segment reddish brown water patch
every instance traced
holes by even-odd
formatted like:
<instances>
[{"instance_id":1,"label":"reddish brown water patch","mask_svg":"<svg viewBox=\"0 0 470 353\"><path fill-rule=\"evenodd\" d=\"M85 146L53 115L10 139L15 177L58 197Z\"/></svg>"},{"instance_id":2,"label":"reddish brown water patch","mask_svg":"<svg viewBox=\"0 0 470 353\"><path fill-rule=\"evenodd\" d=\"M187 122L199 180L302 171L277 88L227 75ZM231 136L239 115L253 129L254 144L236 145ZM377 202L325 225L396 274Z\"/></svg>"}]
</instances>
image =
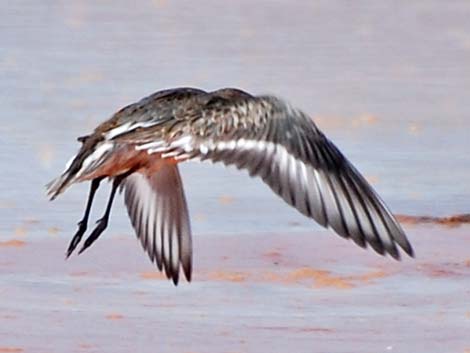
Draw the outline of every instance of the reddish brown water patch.
<instances>
[{"instance_id":1,"label":"reddish brown water patch","mask_svg":"<svg viewBox=\"0 0 470 353\"><path fill-rule=\"evenodd\" d=\"M234 200L235 199L231 196L227 195L221 195L218 200L220 205L229 205L233 204Z\"/></svg>"},{"instance_id":2,"label":"reddish brown water patch","mask_svg":"<svg viewBox=\"0 0 470 353\"><path fill-rule=\"evenodd\" d=\"M0 353L19 353L25 351L21 348L13 347L0 347Z\"/></svg>"},{"instance_id":3,"label":"reddish brown water patch","mask_svg":"<svg viewBox=\"0 0 470 353\"><path fill-rule=\"evenodd\" d=\"M357 275L345 277L346 278L353 281L358 281L368 283L372 282L373 280L383 278L390 275L390 273L385 273L387 272L380 270L376 270L378 271L374 271L366 273L361 275Z\"/></svg>"},{"instance_id":4,"label":"reddish brown water patch","mask_svg":"<svg viewBox=\"0 0 470 353\"><path fill-rule=\"evenodd\" d=\"M325 287L332 287L340 289L348 289L354 287L351 281L343 277L339 276L332 275L330 271L323 270L319 270L305 267L293 271L288 274L286 278L286 282L298 282L308 280L314 280L314 287L318 288Z\"/></svg>"},{"instance_id":5,"label":"reddish brown water patch","mask_svg":"<svg viewBox=\"0 0 470 353\"><path fill-rule=\"evenodd\" d=\"M0 247L21 247L25 245L26 243L26 242L22 240L12 239L13 240L4 241L0 242Z\"/></svg>"},{"instance_id":6,"label":"reddish brown water patch","mask_svg":"<svg viewBox=\"0 0 470 353\"><path fill-rule=\"evenodd\" d=\"M74 303L74 301L69 299L65 299L62 301L64 305L69 306L73 305Z\"/></svg>"},{"instance_id":7,"label":"reddish brown water patch","mask_svg":"<svg viewBox=\"0 0 470 353\"><path fill-rule=\"evenodd\" d=\"M308 267L302 267L288 272L276 272L264 271L260 272L255 270L251 271L219 271L209 272L202 276L211 281L222 281L239 283L251 280L258 282L273 283L280 283L286 285L300 284L303 285L311 285L315 288L324 288L349 289L357 286L361 284L369 284L378 279L392 275L382 270L378 270L356 275L347 275L335 274L331 271L320 269L316 269Z\"/></svg>"},{"instance_id":8,"label":"reddish brown water patch","mask_svg":"<svg viewBox=\"0 0 470 353\"><path fill-rule=\"evenodd\" d=\"M15 236L22 237L26 235L27 233L27 228L24 226L18 226L20 227L16 227L14 231Z\"/></svg>"},{"instance_id":9,"label":"reddish brown water patch","mask_svg":"<svg viewBox=\"0 0 470 353\"><path fill-rule=\"evenodd\" d=\"M460 275L462 274L447 266L439 264L427 264L423 266L419 266L423 273L430 277L440 278L461 276Z\"/></svg>"},{"instance_id":10,"label":"reddish brown water patch","mask_svg":"<svg viewBox=\"0 0 470 353\"><path fill-rule=\"evenodd\" d=\"M262 281L267 282L283 282L284 280L284 276L283 278L282 274L270 272L266 272L262 274L261 279Z\"/></svg>"},{"instance_id":11,"label":"reddish brown water patch","mask_svg":"<svg viewBox=\"0 0 470 353\"><path fill-rule=\"evenodd\" d=\"M106 315L106 319L116 321L116 320L120 320L124 319L124 316L122 314L116 313L113 313Z\"/></svg>"},{"instance_id":12,"label":"reddish brown water patch","mask_svg":"<svg viewBox=\"0 0 470 353\"><path fill-rule=\"evenodd\" d=\"M248 274L241 272L218 271L217 271L213 272L209 272L207 276L209 280L223 281L234 282L244 282L249 278Z\"/></svg>"},{"instance_id":13,"label":"reddish brown water patch","mask_svg":"<svg viewBox=\"0 0 470 353\"><path fill-rule=\"evenodd\" d=\"M274 250L272 251L270 251L263 254L264 257L274 262L275 263L279 263L282 257L282 253L280 251Z\"/></svg>"},{"instance_id":14,"label":"reddish brown water patch","mask_svg":"<svg viewBox=\"0 0 470 353\"><path fill-rule=\"evenodd\" d=\"M79 346L79 348L84 349L93 349L94 347L94 345L86 343L81 343L77 346Z\"/></svg>"},{"instance_id":15,"label":"reddish brown water patch","mask_svg":"<svg viewBox=\"0 0 470 353\"><path fill-rule=\"evenodd\" d=\"M56 227L52 226L54 227L49 227L48 230L47 229L49 235L55 235L59 233L60 232L60 228Z\"/></svg>"},{"instance_id":16,"label":"reddish brown water patch","mask_svg":"<svg viewBox=\"0 0 470 353\"><path fill-rule=\"evenodd\" d=\"M397 219L402 223L415 225L416 224L437 224L452 227L470 223L470 214L459 214L455 215L447 216L443 217L425 216L398 215L396 215Z\"/></svg>"},{"instance_id":17,"label":"reddish brown water patch","mask_svg":"<svg viewBox=\"0 0 470 353\"><path fill-rule=\"evenodd\" d=\"M143 279L145 279L149 280L154 279L159 280L166 279L165 275L163 273L154 271L155 272L144 272L140 273L140 277Z\"/></svg>"}]
</instances>

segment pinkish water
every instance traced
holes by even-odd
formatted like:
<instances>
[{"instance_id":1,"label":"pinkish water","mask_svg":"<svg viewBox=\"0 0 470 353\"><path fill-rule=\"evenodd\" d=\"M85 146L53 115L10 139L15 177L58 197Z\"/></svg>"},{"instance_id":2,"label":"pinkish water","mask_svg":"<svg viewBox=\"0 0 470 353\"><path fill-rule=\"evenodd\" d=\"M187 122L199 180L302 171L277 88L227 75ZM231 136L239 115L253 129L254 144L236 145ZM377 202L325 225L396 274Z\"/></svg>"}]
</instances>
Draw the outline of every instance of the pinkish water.
<instances>
[{"instance_id":1,"label":"pinkish water","mask_svg":"<svg viewBox=\"0 0 470 353\"><path fill-rule=\"evenodd\" d=\"M426 352L431 351L470 352L470 341L467 336L470 320L468 268L468 229L405 227L418 252L418 260L397 264L354 248L351 243L336 238L290 209L258 180L249 179L245 173L206 164L186 164L182 168L197 247L195 283L175 288L161 279L148 280L137 273L154 271L138 248L121 203L116 203L110 228L90 253L63 263L63 253L83 209L87 185L77 185L52 205L46 200L43 185L55 176L78 147L75 137L85 134L121 107L159 89L183 85L213 89L231 85L253 92L278 94L312 115L318 124L370 180L396 214L441 215L469 212L470 124L468 102L470 87L470 4L463 1L392 2L271 1L203 2L192 3L180 1L104 1L20 1L0 4L0 162L3 170L0 176L0 352L138 351L191 352L361 351ZM250 247L252 236L267 252L291 259L282 269ZM103 188L93 217L98 218L107 195ZM360 277L385 272L370 284ZM340 286L322 286L330 278ZM241 249L232 257L231 242ZM210 250L213 239L218 251Z\"/></svg>"}]
</instances>

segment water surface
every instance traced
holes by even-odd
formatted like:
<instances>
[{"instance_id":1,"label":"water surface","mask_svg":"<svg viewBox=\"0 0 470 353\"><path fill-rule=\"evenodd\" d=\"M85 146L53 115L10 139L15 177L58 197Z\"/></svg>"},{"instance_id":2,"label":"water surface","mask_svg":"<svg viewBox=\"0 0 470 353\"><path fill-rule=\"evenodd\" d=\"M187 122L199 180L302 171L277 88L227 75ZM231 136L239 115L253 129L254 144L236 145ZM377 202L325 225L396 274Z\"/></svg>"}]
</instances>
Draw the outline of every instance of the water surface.
<instances>
[{"instance_id":1,"label":"water surface","mask_svg":"<svg viewBox=\"0 0 470 353\"><path fill-rule=\"evenodd\" d=\"M117 201L110 228L89 255L62 262L63 252L83 209L87 185L76 185L52 205L45 198L43 185L58 174L79 145L74 138L87 133L121 107L155 91L174 86L194 86L209 90L230 86L282 96L308 113L366 176L396 213L437 216L469 212L470 124L468 98L470 88L470 5L466 1L385 2L285 1L190 2L180 1L73 1L22 1L0 4L0 166L0 241L10 245L0 248L2 313L6 316L0 330L0 341L27 351L103 351L117 336L130 331L136 334L113 351L134 351L133 347L159 347L163 351L193 351L188 342L196 342L195 351L281 351L292 348L285 337L298 342L297 352L310 351L316 341L318 351L340 351L352 344L351 351L432 351L438 338L448 342L452 351L463 352L470 347L463 332L468 332L468 269L466 265L467 229L434 231L432 241L424 241L428 228L405 227L418 252L430 257L400 265L377 259L372 254L353 248L343 259L336 250L354 246L326 232L285 205L258 180L249 179L246 173L207 164L187 163L182 169L197 244L209 244L212 237L226 241L219 246L230 255L230 244L255 236L271 240L271 250L296 259L296 250L283 254L282 243L312 249L312 254L286 267L292 273L306 268L353 276L376 271L397 271L365 286L319 289L313 283L286 285L287 274L274 284L259 278L277 266L270 262L243 270L244 264L259 263L259 252L241 251L227 270L221 257L203 249L197 256L212 257L210 265L197 268L196 283L176 289L162 279L149 283L134 273L154 270L132 241L133 234L121 203ZM93 217L98 219L108 193L103 187ZM430 263L445 275L438 281L424 270ZM209 348L201 336L215 332L215 346ZM244 281L219 280L218 271L229 271L229 277ZM170 306L152 314L145 305L166 305ZM125 326L108 326L120 322L113 313L129 318ZM35 332L30 341L25 341L24 331ZM120 254L126 263L115 262L115 252ZM145 300L131 299L140 290ZM456 265L458 276L447 275ZM80 277L69 273L91 272ZM138 268L127 264L140 260Z\"/></svg>"}]
</instances>

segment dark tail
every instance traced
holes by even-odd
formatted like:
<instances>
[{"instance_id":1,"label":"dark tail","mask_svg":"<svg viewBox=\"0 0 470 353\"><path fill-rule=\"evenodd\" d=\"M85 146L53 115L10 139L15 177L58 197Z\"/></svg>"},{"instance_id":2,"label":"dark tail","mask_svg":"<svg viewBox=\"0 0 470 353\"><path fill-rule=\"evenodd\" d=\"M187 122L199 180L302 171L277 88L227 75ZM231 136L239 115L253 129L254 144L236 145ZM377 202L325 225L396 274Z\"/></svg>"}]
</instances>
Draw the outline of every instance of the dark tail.
<instances>
[{"instance_id":1,"label":"dark tail","mask_svg":"<svg viewBox=\"0 0 470 353\"><path fill-rule=\"evenodd\" d=\"M74 182L78 171L80 170L83 158L80 158L80 153L75 156L67 166L65 170L61 175L50 182L46 185L46 189L47 195L51 201L53 200L60 194L69 186Z\"/></svg>"},{"instance_id":2,"label":"dark tail","mask_svg":"<svg viewBox=\"0 0 470 353\"><path fill-rule=\"evenodd\" d=\"M111 149L112 145L102 144L102 138L98 136L88 136L80 139L83 143L82 147L77 154L67 165L64 172L58 177L46 185L48 197L53 200L64 191L79 178L96 169L103 160L105 160L107 155Z\"/></svg>"}]
</instances>

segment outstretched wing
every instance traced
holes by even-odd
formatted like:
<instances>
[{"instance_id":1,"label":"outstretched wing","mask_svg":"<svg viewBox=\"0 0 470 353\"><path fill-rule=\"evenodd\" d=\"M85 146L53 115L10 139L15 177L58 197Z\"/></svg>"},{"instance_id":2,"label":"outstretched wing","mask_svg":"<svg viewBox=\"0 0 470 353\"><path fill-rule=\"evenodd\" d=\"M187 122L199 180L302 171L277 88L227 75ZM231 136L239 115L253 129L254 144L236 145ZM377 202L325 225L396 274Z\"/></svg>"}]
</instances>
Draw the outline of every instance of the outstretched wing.
<instances>
[{"instance_id":1,"label":"outstretched wing","mask_svg":"<svg viewBox=\"0 0 470 353\"><path fill-rule=\"evenodd\" d=\"M152 261L156 263L160 271L164 270L167 277L172 279L174 283L178 284L180 264L187 280L191 281L192 263L192 245L189 216L181 180L177 166L169 163L162 163L162 167L150 177L140 173L135 173L126 178L123 183L124 197L127 210L133 226L142 245Z\"/></svg>"},{"instance_id":2,"label":"outstretched wing","mask_svg":"<svg viewBox=\"0 0 470 353\"><path fill-rule=\"evenodd\" d=\"M413 250L402 229L384 203L364 178L325 135L320 131L309 117L275 97L242 97L228 99L217 97L207 103L199 117L192 120L186 134L165 143L148 143L142 146L150 151L161 152L176 159L197 157L248 170L251 176L259 176L277 194L303 214L312 218L325 227L330 227L342 237L349 238L363 248L368 244L379 254L387 253L398 260L400 256L396 243L409 255L413 257Z\"/></svg>"}]
</instances>

